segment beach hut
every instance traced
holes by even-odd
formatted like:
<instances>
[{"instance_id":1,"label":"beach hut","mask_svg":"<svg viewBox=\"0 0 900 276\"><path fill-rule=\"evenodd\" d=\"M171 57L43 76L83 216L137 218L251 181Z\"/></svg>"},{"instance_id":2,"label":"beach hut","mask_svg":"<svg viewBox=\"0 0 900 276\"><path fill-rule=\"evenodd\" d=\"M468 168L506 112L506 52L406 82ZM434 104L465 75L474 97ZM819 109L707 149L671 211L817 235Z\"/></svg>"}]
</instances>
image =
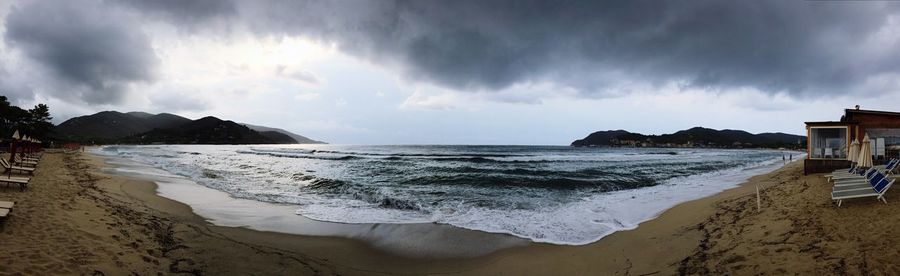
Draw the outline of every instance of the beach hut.
<instances>
[{"instance_id":1,"label":"beach hut","mask_svg":"<svg viewBox=\"0 0 900 276\"><path fill-rule=\"evenodd\" d=\"M853 154L852 141L858 140L860 147L857 153L862 152L864 147L863 143L868 144L870 154L874 165L886 163L890 158L900 158L900 112L868 110L863 110L858 107L851 109L845 109L839 121L828 121L806 122L807 136L807 155L804 161L804 173L822 173L850 167L854 161L859 155ZM867 134L871 140L863 139Z\"/></svg>"}]
</instances>

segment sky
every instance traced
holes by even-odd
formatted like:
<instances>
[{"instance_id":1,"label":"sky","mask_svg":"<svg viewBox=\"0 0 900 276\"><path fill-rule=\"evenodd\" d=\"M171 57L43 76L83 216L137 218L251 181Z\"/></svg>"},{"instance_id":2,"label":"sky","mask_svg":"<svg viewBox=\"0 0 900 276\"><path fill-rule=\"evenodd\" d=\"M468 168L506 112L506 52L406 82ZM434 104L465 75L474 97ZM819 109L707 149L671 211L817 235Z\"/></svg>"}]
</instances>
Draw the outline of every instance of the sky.
<instances>
[{"instance_id":1,"label":"sky","mask_svg":"<svg viewBox=\"0 0 900 276\"><path fill-rule=\"evenodd\" d=\"M557 1L447 1L159 0L76 0L58 1L0 0L0 92L20 107L48 103L55 123L104 110L166 112L195 119L210 115L238 122L283 128L314 139L343 144L534 144L565 145L594 131L620 129L647 134L662 134L697 126L722 129L805 134L804 121L838 120L844 109L859 105L864 109L900 111L900 2L892 1L697 0Z\"/></svg>"}]
</instances>

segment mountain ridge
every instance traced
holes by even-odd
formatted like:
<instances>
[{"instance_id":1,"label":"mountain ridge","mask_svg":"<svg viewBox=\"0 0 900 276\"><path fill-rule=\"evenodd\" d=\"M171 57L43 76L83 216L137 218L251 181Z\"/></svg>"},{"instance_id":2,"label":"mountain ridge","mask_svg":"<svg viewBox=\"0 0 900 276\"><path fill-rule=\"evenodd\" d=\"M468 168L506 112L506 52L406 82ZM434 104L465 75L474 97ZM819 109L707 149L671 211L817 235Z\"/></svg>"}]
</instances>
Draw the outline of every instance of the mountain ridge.
<instances>
[{"instance_id":1,"label":"mountain ridge","mask_svg":"<svg viewBox=\"0 0 900 276\"><path fill-rule=\"evenodd\" d=\"M248 127L253 130L257 131L261 133L266 132L275 132L287 135L295 140L299 143L304 144L325 144L325 142L314 140L304 136L290 132L286 130L279 128L269 127L257 125L242 123L244 125Z\"/></svg>"},{"instance_id":2,"label":"mountain ridge","mask_svg":"<svg viewBox=\"0 0 900 276\"><path fill-rule=\"evenodd\" d=\"M171 141L202 143L276 143L280 144L309 143L324 143L278 128L238 123L209 116L197 120L193 120L170 113L153 114L145 112L135 111L123 113L116 111L102 111L94 114L76 117L67 120L53 128L53 137L59 140L66 141L100 143L165 143ZM229 133L240 137L216 136L213 132L200 135L201 129L190 130L191 126L181 127L192 122L205 121L213 123L222 128L205 129L206 132L223 131L232 131ZM187 134L195 135L193 140L186 137L177 138L172 135ZM141 136L161 139L161 141L152 141L135 138ZM194 125L193 127L205 127L208 125ZM241 127L248 128L244 131ZM211 138L216 137L221 140Z\"/></svg>"},{"instance_id":3,"label":"mountain ridge","mask_svg":"<svg viewBox=\"0 0 900 276\"><path fill-rule=\"evenodd\" d=\"M623 146L636 147L702 147L735 148L757 147L772 148L802 148L806 140L806 136L769 132L754 134L741 130L725 129L721 130L699 127L694 127L689 129L677 131L671 134L647 135L621 130L596 131L581 139L573 141L570 145L577 147L619 147Z\"/></svg>"},{"instance_id":4,"label":"mountain ridge","mask_svg":"<svg viewBox=\"0 0 900 276\"><path fill-rule=\"evenodd\" d=\"M229 120L223 120L212 116L208 116L173 127L167 128L155 128L147 132L130 136L120 139L121 142L137 144L292 144L297 142L295 140L285 135L280 139L275 138L262 134L247 127Z\"/></svg>"}]
</instances>

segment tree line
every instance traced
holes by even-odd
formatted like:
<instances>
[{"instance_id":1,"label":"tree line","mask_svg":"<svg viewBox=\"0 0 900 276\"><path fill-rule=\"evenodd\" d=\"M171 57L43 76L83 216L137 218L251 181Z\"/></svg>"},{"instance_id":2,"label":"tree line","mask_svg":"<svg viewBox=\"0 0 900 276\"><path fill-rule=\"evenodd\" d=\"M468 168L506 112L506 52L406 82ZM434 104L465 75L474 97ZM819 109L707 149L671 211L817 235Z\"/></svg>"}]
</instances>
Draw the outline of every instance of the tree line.
<instances>
[{"instance_id":1,"label":"tree line","mask_svg":"<svg viewBox=\"0 0 900 276\"><path fill-rule=\"evenodd\" d=\"M45 104L37 104L32 108L27 110L11 104L6 96L0 96L0 138L4 139L10 139L14 132L17 130L23 135L41 140L47 140L54 125L50 122L52 118L49 111L49 107Z\"/></svg>"}]
</instances>

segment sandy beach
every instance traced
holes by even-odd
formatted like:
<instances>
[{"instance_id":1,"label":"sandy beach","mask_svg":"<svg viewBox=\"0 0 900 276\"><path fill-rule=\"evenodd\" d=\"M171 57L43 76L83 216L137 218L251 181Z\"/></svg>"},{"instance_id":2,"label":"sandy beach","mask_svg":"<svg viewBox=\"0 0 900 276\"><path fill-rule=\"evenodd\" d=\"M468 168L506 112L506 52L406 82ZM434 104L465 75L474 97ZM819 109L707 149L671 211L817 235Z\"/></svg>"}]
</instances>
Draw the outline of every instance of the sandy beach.
<instances>
[{"instance_id":1,"label":"sandy beach","mask_svg":"<svg viewBox=\"0 0 900 276\"><path fill-rule=\"evenodd\" d=\"M830 188L821 175L802 176L802 163L796 162L769 174L754 177L744 184L711 197L680 204L634 230L618 232L586 246L565 246L535 243L504 249L479 257L441 259L400 256L377 249L364 242L348 238L303 236L256 231L238 227L218 227L194 214L189 206L156 195L155 183L102 172L103 160L84 153L48 152L41 161L29 188L22 193L17 187L0 188L0 200L16 201L15 207L0 229L0 274L103 274L107 275L140 274L294 274L307 275L412 274L535 275L561 274L578 275L770 274L900 274L894 261L898 256L894 246L900 242L893 214L900 210L897 193L888 192L888 205L865 199L848 201L839 209L829 202ZM760 188L761 211L756 208L756 186Z\"/></svg>"}]
</instances>

